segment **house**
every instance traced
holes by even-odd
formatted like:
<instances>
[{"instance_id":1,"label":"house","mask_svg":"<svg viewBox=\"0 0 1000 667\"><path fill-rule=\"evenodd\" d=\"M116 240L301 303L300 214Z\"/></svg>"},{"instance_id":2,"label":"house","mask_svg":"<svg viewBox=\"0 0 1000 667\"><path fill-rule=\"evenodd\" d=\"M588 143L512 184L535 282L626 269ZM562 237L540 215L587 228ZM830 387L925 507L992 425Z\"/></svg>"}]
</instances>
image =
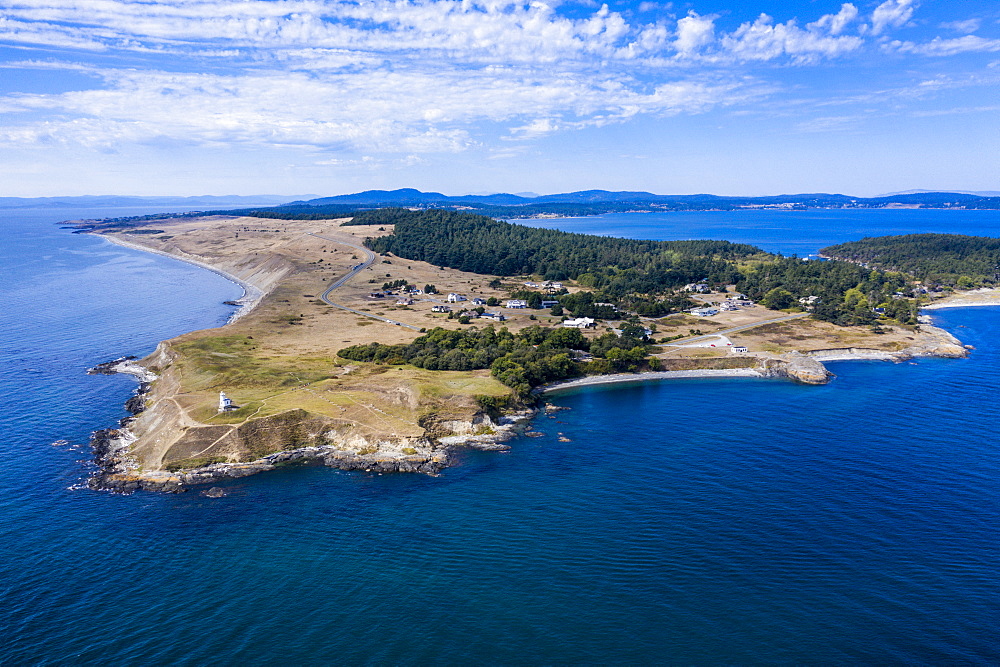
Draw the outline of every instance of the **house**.
<instances>
[{"instance_id":1,"label":"house","mask_svg":"<svg viewBox=\"0 0 1000 667\"><path fill-rule=\"evenodd\" d=\"M699 293L706 293L710 291L708 285L704 283L694 283L686 285L681 289L684 291Z\"/></svg>"},{"instance_id":2,"label":"house","mask_svg":"<svg viewBox=\"0 0 1000 667\"><path fill-rule=\"evenodd\" d=\"M738 354L747 353L749 349L745 346L734 346L731 351Z\"/></svg>"},{"instance_id":3,"label":"house","mask_svg":"<svg viewBox=\"0 0 1000 667\"><path fill-rule=\"evenodd\" d=\"M810 295L810 296L797 299L799 303L806 306L813 306L816 302L820 301L820 297L814 295Z\"/></svg>"},{"instance_id":4,"label":"house","mask_svg":"<svg viewBox=\"0 0 1000 667\"><path fill-rule=\"evenodd\" d=\"M230 412L239 409L233 402L225 393L220 391L219 396L219 401L218 412L222 413L225 412Z\"/></svg>"},{"instance_id":5,"label":"house","mask_svg":"<svg viewBox=\"0 0 1000 667\"><path fill-rule=\"evenodd\" d=\"M468 311L463 311L459 313L459 317L467 317L471 319L475 319L480 317L479 313L475 311L470 311L466 310Z\"/></svg>"},{"instance_id":6,"label":"house","mask_svg":"<svg viewBox=\"0 0 1000 667\"><path fill-rule=\"evenodd\" d=\"M541 300L541 308L545 309L554 307L559 304L559 300Z\"/></svg>"},{"instance_id":7,"label":"house","mask_svg":"<svg viewBox=\"0 0 1000 667\"><path fill-rule=\"evenodd\" d=\"M701 317L707 317L716 315L720 311L716 308L708 307L699 307L688 311L693 315Z\"/></svg>"},{"instance_id":8,"label":"house","mask_svg":"<svg viewBox=\"0 0 1000 667\"><path fill-rule=\"evenodd\" d=\"M600 302L596 302L592 305L599 308L602 307L609 308L616 312L618 311L617 307L612 303Z\"/></svg>"},{"instance_id":9,"label":"house","mask_svg":"<svg viewBox=\"0 0 1000 667\"><path fill-rule=\"evenodd\" d=\"M432 312L443 313L451 312L452 308L448 306L444 305L435 305L431 308Z\"/></svg>"},{"instance_id":10,"label":"house","mask_svg":"<svg viewBox=\"0 0 1000 667\"><path fill-rule=\"evenodd\" d=\"M396 306L409 306L414 303L413 299L408 297L402 297L396 300Z\"/></svg>"},{"instance_id":11,"label":"house","mask_svg":"<svg viewBox=\"0 0 1000 667\"><path fill-rule=\"evenodd\" d=\"M505 308L512 309L523 309L527 308L527 303L525 300L517 299L510 299L505 302Z\"/></svg>"},{"instance_id":12,"label":"house","mask_svg":"<svg viewBox=\"0 0 1000 667\"><path fill-rule=\"evenodd\" d=\"M481 297L477 297L472 299L472 304L477 306L486 305L486 299L480 298Z\"/></svg>"},{"instance_id":13,"label":"house","mask_svg":"<svg viewBox=\"0 0 1000 667\"><path fill-rule=\"evenodd\" d=\"M453 293L449 293L447 296L447 301L450 303L455 303L468 300L465 296L459 294Z\"/></svg>"},{"instance_id":14,"label":"house","mask_svg":"<svg viewBox=\"0 0 1000 667\"><path fill-rule=\"evenodd\" d=\"M542 286L548 291L557 291L563 289L563 284L560 282L550 281L546 281Z\"/></svg>"},{"instance_id":15,"label":"house","mask_svg":"<svg viewBox=\"0 0 1000 667\"><path fill-rule=\"evenodd\" d=\"M502 322L506 320L506 317L501 313L496 313L484 312L480 317L484 319L487 319L495 321Z\"/></svg>"},{"instance_id":16,"label":"house","mask_svg":"<svg viewBox=\"0 0 1000 667\"><path fill-rule=\"evenodd\" d=\"M536 288L540 286L536 283L532 282L526 282L523 284L527 287Z\"/></svg>"},{"instance_id":17,"label":"house","mask_svg":"<svg viewBox=\"0 0 1000 667\"><path fill-rule=\"evenodd\" d=\"M724 311L738 311L739 309L738 305L734 302L730 300L722 301L720 308Z\"/></svg>"},{"instance_id":18,"label":"house","mask_svg":"<svg viewBox=\"0 0 1000 667\"><path fill-rule=\"evenodd\" d=\"M381 292L372 292L368 295L369 297L370 298L384 298L385 294Z\"/></svg>"},{"instance_id":19,"label":"house","mask_svg":"<svg viewBox=\"0 0 1000 667\"><path fill-rule=\"evenodd\" d=\"M582 317L580 318L568 319L562 322L562 327L577 328L581 329L584 328L592 328L596 326L596 321L591 318Z\"/></svg>"}]
</instances>

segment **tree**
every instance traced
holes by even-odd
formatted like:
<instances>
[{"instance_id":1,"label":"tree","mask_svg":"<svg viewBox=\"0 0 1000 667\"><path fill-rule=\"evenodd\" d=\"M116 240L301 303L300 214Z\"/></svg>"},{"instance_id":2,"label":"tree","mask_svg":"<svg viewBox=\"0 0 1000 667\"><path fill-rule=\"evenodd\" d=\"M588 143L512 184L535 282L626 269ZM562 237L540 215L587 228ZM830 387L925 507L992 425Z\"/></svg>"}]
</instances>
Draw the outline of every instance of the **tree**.
<instances>
[{"instance_id":1,"label":"tree","mask_svg":"<svg viewBox=\"0 0 1000 667\"><path fill-rule=\"evenodd\" d=\"M770 290L761 301L761 304L770 309L779 310L792 307L796 302L794 296L788 291L782 288L777 287Z\"/></svg>"}]
</instances>

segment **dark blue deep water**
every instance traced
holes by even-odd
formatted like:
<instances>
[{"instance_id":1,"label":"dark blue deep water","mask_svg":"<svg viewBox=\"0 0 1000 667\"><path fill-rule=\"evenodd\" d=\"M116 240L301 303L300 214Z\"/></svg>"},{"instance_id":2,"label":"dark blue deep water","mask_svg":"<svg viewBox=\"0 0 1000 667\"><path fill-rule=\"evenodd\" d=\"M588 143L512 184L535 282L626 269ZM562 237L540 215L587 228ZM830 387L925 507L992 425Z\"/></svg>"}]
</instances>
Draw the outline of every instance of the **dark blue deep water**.
<instances>
[{"instance_id":1,"label":"dark blue deep water","mask_svg":"<svg viewBox=\"0 0 1000 667\"><path fill-rule=\"evenodd\" d=\"M554 399L569 410L536 420L544 438L515 440L509 453L471 453L441 476L367 475L316 468L286 470L228 484L229 496L212 500L196 494L119 496L77 488L87 474L86 440L92 430L114 424L134 384L128 378L84 375L86 367L122 354L145 355L161 338L223 322L240 289L209 272L57 229L51 223L73 212L5 213L0 222L0 395L5 403L0 424L0 664L148 665L261 664L995 664L1000 661L1000 407L996 398L1000 368L1000 308L936 311L938 322L977 348L968 360L830 363L838 377L827 386L809 387L774 380L682 381L581 391Z\"/></svg>"}]
</instances>

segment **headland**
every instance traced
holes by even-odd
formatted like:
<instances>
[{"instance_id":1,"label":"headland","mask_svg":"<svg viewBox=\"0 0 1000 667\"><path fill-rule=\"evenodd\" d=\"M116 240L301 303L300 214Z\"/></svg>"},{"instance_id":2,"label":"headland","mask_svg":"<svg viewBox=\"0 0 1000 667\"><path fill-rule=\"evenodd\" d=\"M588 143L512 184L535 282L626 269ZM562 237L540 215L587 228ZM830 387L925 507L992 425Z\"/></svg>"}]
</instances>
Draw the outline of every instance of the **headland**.
<instances>
[{"instance_id":1,"label":"headland","mask_svg":"<svg viewBox=\"0 0 1000 667\"><path fill-rule=\"evenodd\" d=\"M822 361L850 358L898 361L919 356L964 357L968 352L954 336L929 325L842 326L808 317L810 313L771 309L743 297L740 307L721 311L711 307L734 297L732 286L717 293L690 292L690 304L717 311L631 318L639 334L624 333L621 315L585 324L564 337L566 315L512 303L525 286L554 285L536 275L508 276L465 271L388 252L364 252L365 243L394 233L393 224L343 225L347 220L279 220L254 217L212 216L157 220L127 228L95 229L112 242L185 261L215 271L244 287L240 315L221 328L192 332L161 343L150 357L102 369L142 375L139 390L128 406L133 416L94 437L100 471L91 481L91 487L127 492L137 489L168 491L297 464L318 463L347 470L436 473L454 462L457 447L500 449L534 414L538 393L595 384L698 377L783 378L818 385L831 378ZM552 344L548 336L576 340L559 360L563 382L537 384L530 395L494 365L428 363L395 358L390 363L364 360L364 351L391 350L398 356L412 353L413 342L436 331L461 333L495 326L505 329L523 355ZM643 349L589 354L611 339L632 335L648 340ZM587 279L558 282L563 301L588 290ZM230 408L220 409L220 391L232 400Z\"/></svg>"}]
</instances>

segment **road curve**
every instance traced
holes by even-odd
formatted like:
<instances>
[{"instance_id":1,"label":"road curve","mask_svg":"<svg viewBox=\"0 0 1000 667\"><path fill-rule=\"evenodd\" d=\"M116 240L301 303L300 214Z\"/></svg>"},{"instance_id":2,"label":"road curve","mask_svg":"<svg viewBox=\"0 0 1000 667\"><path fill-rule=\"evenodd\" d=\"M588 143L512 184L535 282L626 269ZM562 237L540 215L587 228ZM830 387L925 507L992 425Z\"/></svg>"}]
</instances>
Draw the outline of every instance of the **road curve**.
<instances>
[{"instance_id":1,"label":"road curve","mask_svg":"<svg viewBox=\"0 0 1000 667\"><path fill-rule=\"evenodd\" d=\"M797 313L758 322L733 327L708 334L680 339L663 345L670 346L678 346L685 345L702 340L728 334L747 330L768 324L783 322L809 316L810 313L805 312L803 313Z\"/></svg>"},{"instance_id":2,"label":"road curve","mask_svg":"<svg viewBox=\"0 0 1000 667\"><path fill-rule=\"evenodd\" d=\"M397 326L408 328L415 331L420 331L420 328L384 317L361 311L333 302L329 298L330 293L340 287L375 262L377 256L373 252L361 245L351 243L340 239L336 239L309 232L306 232L311 236L356 249L364 254L365 258L363 262L353 267L348 273L334 281L319 297L325 303L336 308L365 317L377 320Z\"/></svg>"}]
</instances>

